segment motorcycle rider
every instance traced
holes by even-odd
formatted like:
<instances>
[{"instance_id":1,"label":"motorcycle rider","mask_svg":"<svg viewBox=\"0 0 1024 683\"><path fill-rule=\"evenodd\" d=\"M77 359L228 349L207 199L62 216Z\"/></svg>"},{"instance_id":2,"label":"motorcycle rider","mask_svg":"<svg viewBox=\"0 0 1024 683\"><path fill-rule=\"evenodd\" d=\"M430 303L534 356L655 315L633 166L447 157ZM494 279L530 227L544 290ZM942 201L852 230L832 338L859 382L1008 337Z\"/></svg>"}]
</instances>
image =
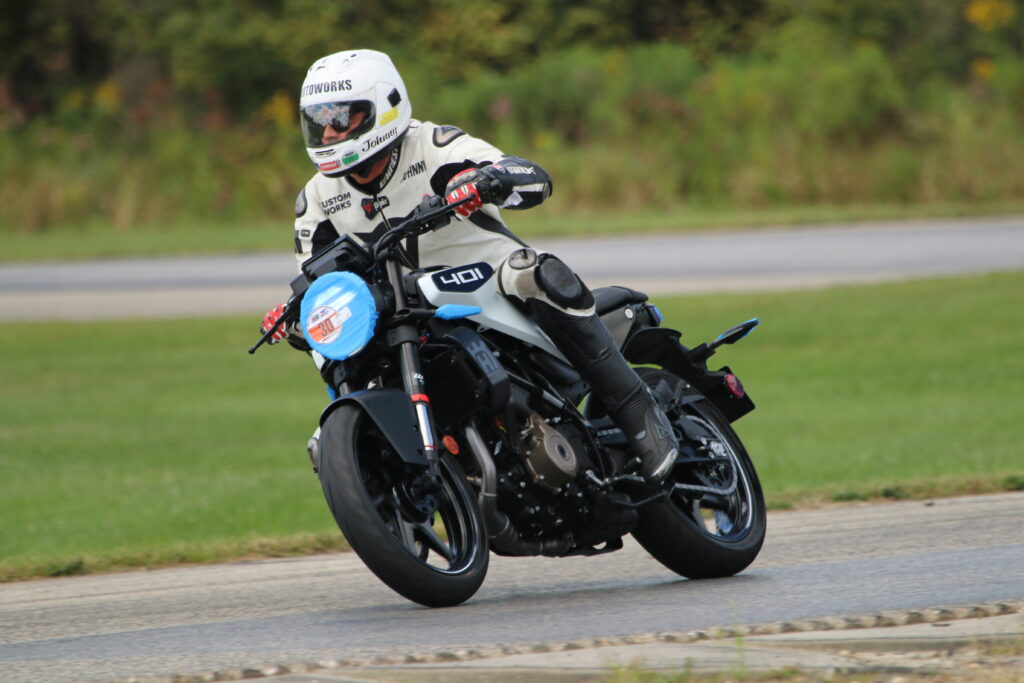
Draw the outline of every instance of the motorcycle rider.
<instances>
[{"instance_id":1,"label":"motorcycle rider","mask_svg":"<svg viewBox=\"0 0 1024 683\"><path fill-rule=\"evenodd\" d=\"M488 262L497 272L502 293L527 312L588 383L629 438L644 478L655 483L665 478L674 463L679 449L671 425L646 386L624 359L595 310L594 296L577 275L556 256L531 249L504 225L498 208L521 210L538 205L552 193L551 177L537 164L503 152L455 127L414 120L405 85L387 54L371 50L351 50L325 56L312 64L302 85L299 107L301 127L309 157L318 170L298 195L295 208L295 248L299 264L346 232L363 242L375 240L390 226L409 216L426 194L444 195L449 202L472 198L456 209L457 220L440 229L406 240L406 254L420 267ZM277 323L284 309L281 304L267 313L261 326L265 332ZM276 330L269 343L302 336L296 328Z\"/></svg>"}]
</instances>

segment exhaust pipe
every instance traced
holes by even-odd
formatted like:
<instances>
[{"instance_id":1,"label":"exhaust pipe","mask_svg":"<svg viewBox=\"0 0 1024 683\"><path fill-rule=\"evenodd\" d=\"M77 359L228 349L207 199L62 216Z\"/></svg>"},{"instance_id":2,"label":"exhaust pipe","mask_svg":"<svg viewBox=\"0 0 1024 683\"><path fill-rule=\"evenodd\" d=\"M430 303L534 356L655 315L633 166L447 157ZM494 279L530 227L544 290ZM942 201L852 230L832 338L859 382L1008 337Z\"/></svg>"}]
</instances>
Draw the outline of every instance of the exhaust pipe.
<instances>
[{"instance_id":1,"label":"exhaust pipe","mask_svg":"<svg viewBox=\"0 0 1024 683\"><path fill-rule=\"evenodd\" d=\"M523 539L519 537L508 516L500 511L497 506L497 472L490 451L475 425L469 424L465 429L466 440L482 473L482 485L478 500L479 506L491 545L497 551L504 554L516 556L528 556L541 555L555 557L562 556L572 548L573 544L570 536L566 535L553 540Z\"/></svg>"}]
</instances>

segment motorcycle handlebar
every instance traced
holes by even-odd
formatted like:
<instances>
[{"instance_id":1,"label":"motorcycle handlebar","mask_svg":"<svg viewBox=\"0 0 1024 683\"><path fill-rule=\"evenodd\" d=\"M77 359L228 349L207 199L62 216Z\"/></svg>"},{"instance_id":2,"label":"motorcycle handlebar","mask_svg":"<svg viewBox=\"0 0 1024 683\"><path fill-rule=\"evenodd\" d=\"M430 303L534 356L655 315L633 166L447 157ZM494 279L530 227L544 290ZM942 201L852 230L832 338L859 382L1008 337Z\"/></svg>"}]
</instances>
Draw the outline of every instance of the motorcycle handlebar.
<instances>
[{"instance_id":1,"label":"motorcycle handlebar","mask_svg":"<svg viewBox=\"0 0 1024 683\"><path fill-rule=\"evenodd\" d=\"M437 220L453 212L457 207L474 199L470 196L456 202L448 203L443 195L427 195L408 219L384 233L374 246L375 261L385 257L402 236L419 234L442 227L447 224L447 219L443 222ZM277 323L264 333L255 345L248 350L248 354L254 354L259 347L266 343L280 326L297 320L301 302L301 296L292 295L285 304L283 312Z\"/></svg>"}]
</instances>

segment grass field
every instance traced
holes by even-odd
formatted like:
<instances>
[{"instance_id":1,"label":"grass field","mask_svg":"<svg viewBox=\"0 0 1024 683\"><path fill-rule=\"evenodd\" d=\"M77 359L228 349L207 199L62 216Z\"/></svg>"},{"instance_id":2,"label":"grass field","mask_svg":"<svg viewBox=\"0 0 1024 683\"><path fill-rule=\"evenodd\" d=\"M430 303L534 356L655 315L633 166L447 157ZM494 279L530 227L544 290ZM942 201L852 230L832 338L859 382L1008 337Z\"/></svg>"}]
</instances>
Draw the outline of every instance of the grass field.
<instances>
[{"instance_id":1,"label":"grass field","mask_svg":"<svg viewBox=\"0 0 1024 683\"><path fill-rule=\"evenodd\" d=\"M303 449L327 398L307 357L280 346L247 356L257 320L232 319L103 323L7 323L0 333L0 579L13 579L127 567L331 549L342 544ZM973 277L790 293L666 298L658 302L671 325L681 328L690 344L712 337L731 324L758 315L764 324L749 337L713 358L729 364L743 379L759 408L736 425L754 457L771 506L780 507L884 497L920 497L1024 488L1024 271Z\"/></svg>"},{"instance_id":2,"label":"grass field","mask_svg":"<svg viewBox=\"0 0 1024 683\"><path fill-rule=\"evenodd\" d=\"M957 204L875 205L821 205L755 209L680 207L672 210L626 211L612 207L601 207L591 213L558 214L550 211L504 212L505 219L512 230L526 240L538 237L714 230L828 223L993 215L1024 215L1024 202L965 202ZM21 232L0 224L4 248L0 253L0 263L33 261L190 254L229 253L241 251L279 251L292 249L292 217L286 213L257 222L172 225L121 230L102 224L68 226L36 232Z\"/></svg>"}]
</instances>

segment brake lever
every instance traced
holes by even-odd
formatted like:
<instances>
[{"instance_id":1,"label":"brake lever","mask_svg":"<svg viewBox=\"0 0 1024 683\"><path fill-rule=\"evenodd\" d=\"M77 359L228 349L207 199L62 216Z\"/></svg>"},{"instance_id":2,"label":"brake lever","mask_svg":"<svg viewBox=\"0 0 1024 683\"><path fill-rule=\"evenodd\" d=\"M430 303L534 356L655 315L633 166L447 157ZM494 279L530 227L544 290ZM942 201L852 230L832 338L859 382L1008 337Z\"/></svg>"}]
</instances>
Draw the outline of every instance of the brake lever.
<instances>
[{"instance_id":1,"label":"brake lever","mask_svg":"<svg viewBox=\"0 0 1024 683\"><path fill-rule=\"evenodd\" d=\"M401 227L411 234L420 234L446 226L450 220L450 215L458 207L473 200L474 196L469 196L455 202L448 203L443 195L430 195L423 198L409 222L419 228L411 231L406 228L405 223ZM446 219L442 222L435 220L442 217Z\"/></svg>"},{"instance_id":2,"label":"brake lever","mask_svg":"<svg viewBox=\"0 0 1024 683\"><path fill-rule=\"evenodd\" d=\"M255 353L264 343L268 341L281 325L292 322L297 316L299 302L294 295L285 304L282 314L277 323L264 333L255 345L247 350L250 355Z\"/></svg>"}]
</instances>

